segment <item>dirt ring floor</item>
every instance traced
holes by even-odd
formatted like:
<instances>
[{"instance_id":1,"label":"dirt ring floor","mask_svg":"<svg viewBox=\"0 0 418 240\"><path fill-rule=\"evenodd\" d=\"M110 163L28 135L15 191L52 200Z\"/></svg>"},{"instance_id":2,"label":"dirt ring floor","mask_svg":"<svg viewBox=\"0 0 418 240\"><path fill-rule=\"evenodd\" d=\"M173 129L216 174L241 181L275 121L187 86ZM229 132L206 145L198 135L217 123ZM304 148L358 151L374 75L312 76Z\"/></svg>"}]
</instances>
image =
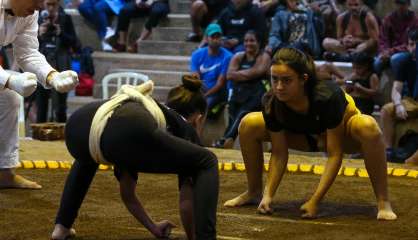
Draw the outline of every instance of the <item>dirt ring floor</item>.
<instances>
[{"instance_id":1,"label":"dirt ring floor","mask_svg":"<svg viewBox=\"0 0 418 240\"><path fill-rule=\"evenodd\" d=\"M218 239L236 240L257 239L403 239L418 239L418 180L409 178L397 178L389 177L390 193L394 208L399 218L396 222L384 222L375 220L376 212L373 192L368 178L349 177L339 176L323 201L320 218L313 220L303 220L299 218L299 207L313 191L319 180L319 176L311 174L286 174L276 194L275 213L271 216L257 215L255 206L232 209L223 207L222 203L242 192L246 187L246 178L244 172L221 172L220 179L221 185L217 220ZM44 188L40 190L16 190L12 189L0 190L0 240L39 240L49 239L63 186L68 170L36 170L19 170L19 173L42 184ZM116 240L134 240L155 239L125 210L118 193L118 184L111 171L99 171L95 178L74 226L77 231L76 239L83 240L109 239ZM177 239L185 239L178 215L177 177L173 175L159 175L139 174L138 194L144 205L154 220L170 219L178 225L172 236Z\"/></svg>"}]
</instances>

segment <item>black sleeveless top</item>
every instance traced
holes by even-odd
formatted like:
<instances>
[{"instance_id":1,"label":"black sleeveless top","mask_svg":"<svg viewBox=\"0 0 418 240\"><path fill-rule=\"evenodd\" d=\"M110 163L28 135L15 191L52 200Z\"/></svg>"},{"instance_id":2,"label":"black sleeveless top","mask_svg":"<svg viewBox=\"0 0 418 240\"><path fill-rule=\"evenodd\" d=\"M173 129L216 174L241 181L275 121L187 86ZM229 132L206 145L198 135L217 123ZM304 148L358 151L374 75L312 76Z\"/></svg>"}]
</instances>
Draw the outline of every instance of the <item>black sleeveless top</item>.
<instances>
[{"instance_id":1,"label":"black sleeveless top","mask_svg":"<svg viewBox=\"0 0 418 240\"><path fill-rule=\"evenodd\" d=\"M260 77L246 81L232 82L232 86L233 92L231 97L231 101L238 102L244 102L252 96L257 96L261 94L264 94L265 90L263 85L262 80L267 79L266 76L260 76ZM259 52L253 60L248 60L245 53L239 64L239 70L244 70L252 68L255 64L257 58L264 52Z\"/></svg>"}]
</instances>

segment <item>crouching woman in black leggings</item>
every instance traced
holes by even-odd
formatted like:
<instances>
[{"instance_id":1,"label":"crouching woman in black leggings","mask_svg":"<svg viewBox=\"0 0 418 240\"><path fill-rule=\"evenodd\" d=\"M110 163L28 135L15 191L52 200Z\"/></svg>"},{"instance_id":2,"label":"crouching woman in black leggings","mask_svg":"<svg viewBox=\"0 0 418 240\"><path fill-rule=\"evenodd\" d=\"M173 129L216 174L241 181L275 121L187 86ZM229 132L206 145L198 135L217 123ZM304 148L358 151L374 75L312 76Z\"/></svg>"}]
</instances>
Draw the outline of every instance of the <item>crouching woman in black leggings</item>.
<instances>
[{"instance_id":1,"label":"crouching woman in black leggings","mask_svg":"<svg viewBox=\"0 0 418 240\"><path fill-rule=\"evenodd\" d=\"M216 239L216 214L219 182L217 158L213 153L200 146L199 136L206 117L206 102L200 90L201 82L187 77L183 77L183 84L172 89L168 94L167 107L154 101L149 95L154 84L150 81L136 87L130 86L124 86L111 100L88 104L74 113L66 124L66 144L69 151L75 160L66 181L58 213L56 219L52 239L64 239L76 234L71 227L75 221L79 209L100 163L113 164L115 171L115 175L119 181L121 197L126 207L136 219L140 222L156 237L167 237L173 225L167 220L156 223L149 217L136 196L135 191L138 172L151 173L173 173L179 175L180 197L180 214L188 239Z\"/></svg>"}]
</instances>

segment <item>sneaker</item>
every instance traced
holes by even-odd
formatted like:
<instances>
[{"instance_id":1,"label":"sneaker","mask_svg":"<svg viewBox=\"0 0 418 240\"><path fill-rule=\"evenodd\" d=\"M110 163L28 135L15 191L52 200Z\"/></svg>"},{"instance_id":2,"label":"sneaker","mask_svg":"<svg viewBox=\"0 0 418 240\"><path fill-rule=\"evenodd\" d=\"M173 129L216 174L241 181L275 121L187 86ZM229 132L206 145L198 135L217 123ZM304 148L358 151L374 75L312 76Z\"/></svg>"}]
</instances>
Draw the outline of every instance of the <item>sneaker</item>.
<instances>
[{"instance_id":1,"label":"sneaker","mask_svg":"<svg viewBox=\"0 0 418 240\"><path fill-rule=\"evenodd\" d=\"M109 27L107 27L106 33L104 39L107 39L111 37L115 34L115 30L113 28Z\"/></svg>"},{"instance_id":2,"label":"sneaker","mask_svg":"<svg viewBox=\"0 0 418 240\"><path fill-rule=\"evenodd\" d=\"M103 39L101 43L102 47L102 50L105 51L112 51L112 46L104 40Z\"/></svg>"},{"instance_id":3,"label":"sneaker","mask_svg":"<svg viewBox=\"0 0 418 240\"><path fill-rule=\"evenodd\" d=\"M190 32L186 38L186 41L191 42L200 42L202 39L202 37L198 35L197 34L192 32L191 34Z\"/></svg>"}]
</instances>

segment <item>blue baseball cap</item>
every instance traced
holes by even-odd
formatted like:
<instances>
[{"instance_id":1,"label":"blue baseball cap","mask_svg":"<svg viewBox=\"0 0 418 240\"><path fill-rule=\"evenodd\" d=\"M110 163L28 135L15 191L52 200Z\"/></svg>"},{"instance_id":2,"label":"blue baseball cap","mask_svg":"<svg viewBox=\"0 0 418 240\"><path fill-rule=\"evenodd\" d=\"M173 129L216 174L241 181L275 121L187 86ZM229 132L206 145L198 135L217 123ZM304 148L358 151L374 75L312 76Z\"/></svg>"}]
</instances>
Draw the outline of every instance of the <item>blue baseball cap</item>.
<instances>
[{"instance_id":1,"label":"blue baseball cap","mask_svg":"<svg viewBox=\"0 0 418 240\"><path fill-rule=\"evenodd\" d=\"M221 28L218 24L214 23L213 23L208 25L205 31L205 35L207 36L211 36L216 33L224 34L223 33Z\"/></svg>"}]
</instances>

